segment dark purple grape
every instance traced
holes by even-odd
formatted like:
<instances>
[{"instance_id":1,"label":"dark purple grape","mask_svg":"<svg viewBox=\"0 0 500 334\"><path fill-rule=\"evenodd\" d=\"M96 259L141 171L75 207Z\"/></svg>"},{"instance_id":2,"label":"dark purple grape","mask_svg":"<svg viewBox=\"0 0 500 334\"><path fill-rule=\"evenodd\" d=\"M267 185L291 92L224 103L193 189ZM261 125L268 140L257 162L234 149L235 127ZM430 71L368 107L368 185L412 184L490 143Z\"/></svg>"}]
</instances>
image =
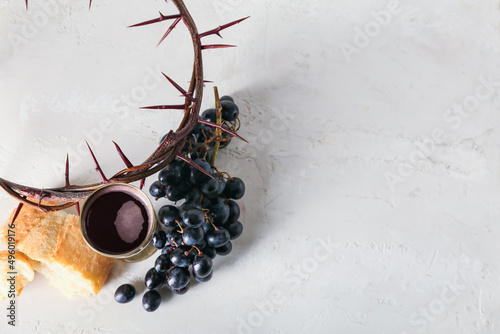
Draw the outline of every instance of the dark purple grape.
<instances>
[{"instance_id":1,"label":"dark purple grape","mask_svg":"<svg viewBox=\"0 0 500 334\"><path fill-rule=\"evenodd\" d=\"M223 201L225 200L219 200L219 201L214 204L213 204L208 207L209 211L209 216L217 226L224 224L228 219L229 215L229 209L228 205Z\"/></svg>"},{"instance_id":2,"label":"dark purple grape","mask_svg":"<svg viewBox=\"0 0 500 334\"><path fill-rule=\"evenodd\" d=\"M158 198L165 197L166 193L166 189L164 185L159 181L156 181L152 183L149 189L150 195L156 198Z\"/></svg>"},{"instance_id":3,"label":"dark purple grape","mask_svg":"<svg viewBox=\"0 0 500 334\"><path fill-rule=\"evenodd\" d=\"M183 199L188 192L190 188L190 187L187 183L181 182L183 183L173 184L169 185L166 189L166 196L170 201L175 202L180 200Z\"/></svg>"},{"instance_id":4,"label":"dark purple grape","mask_svg":"<svg viewBox=\"0 0 500 334\"><path fill-rule=\"evenodd\" d=\"M161 297L160 295L157 291L153 290L149 290L143 295L142 304L144 309L149 312L153 312L153 311L157 310L161 303Z\"/></svg>"},{"instance_id":5,"label":"dark purple grape","mask_svg":"<svg viewBox=\"0 0 500 334\"><path fill-rule=\"evenodd\" d=\"M200 209L196 207L191 207L181 213L181 217L184 224L191 227L200 227L203 223L205 220L205 216L204 212Z\"/></svg>"},{"instance_id":6,"label":"dark purple grape","mask_svg":"<svg viewBox=\"0 0 500 334\"><path fill-rule=\"evenodd\" d=\"M150 290L154 290L160 288L164 283L165 279L165 275L159 272L154 268L152 268L146 273L145 278L145 286Z\"/></svg>"},{"instance_id":7,"label":"dark purple grape","mask_svg":"<svg viewBox=\"0 0 500 334\"><path fill-rule=\"evenodd\" d=\"M229 101L234 102L234 99L230 96L226 95L221 97L220 97L219 101Z\"/></svg>"},{"instance_id":8,"label":"dark purple grape","mask_svg":"<svg viewBox=\"0 0 500 334\"><path fill-rule=\"evenodd\" d=\"M223 194L227 197L233 199L241 199L243 196L245 192L245 184L240 178L236 177L231 180L227 180L225 188Z\"/></svg>"},{"instance_id":9,"label":"dark purple grape","mask_svg":"<svg viewBox=\"0 0 500 334\"><path fill-rule=\"evenodd\" d=\"M215 258L217 254L215 248L211 247L207 245L208 246L204 246L206 247L200 248L200 249L205 256L209 256L212 260L213 259Z\"/></svg>"},{"instance_id":10,"label":"dark purple grape","mask_svg":"<svg viewBox=\"0 0 500 334\"><path fill-rule=\"evenodd\" d=\"M239 114L239 109L235 103L231 101L225 100L226 101L221 101L222 113L222 119L226 121L232 122L235 121Z\"/></svg>"},{"instance_id":11,"label":"dark purple grape","mask_svg":"<svg viewBox=\"0 0 500 334\"><path fill-rule=\"evenodd\" d=\"M237 220L240 216L240 208L238 204L233 200L229 200L228 199L227 204L229 208L229 216L227 222L233 222Z\"/></svg>"},{"instance_id":12,"label":"dark purple grape","mask_svg":"<svg viewBox=\"0 0 500 334\"><path fill-rule=\"evenodd\" d=\"M191 250L192 246L182 245L173 250L170 256L170 257L172 264L178 267L187 267L191 265L194 258L196 252Z\"/></svg>"},{"instance_id":13,"label":"dark purple grape","mask_svg":"<svg viewBox=\"0 0 500 334\"><path fill-rule=\"evenodd\" d=\"M216 230L206 233L206 238L208 246L210 246L216 248L216 249L224 245L229 242L230 238L230 234L229 233L226 229L221 227Z\"/></svg>"},{"instance_id":14,"label":"dark purple grape","mask_svg":"<svg viewBox=\"0 0 500 334\"><path fill-rule=\"evenodd\" d=\"M183 181L184 175L184 171L182 167L179 163L172 162L171 164L161 170L158 177L159 181L166 186L168 185L181 183Z\"/></svg>"},{"instance_id":15,"label":"dark purple grape","mask_svg":"<svg viewBox=\"0 0 500 334\"><path fill-rule=\"evenodd\" d=\"M160 272L164 272L168 270L172 265L172 263L170 259L170 255L168 254L160 254L162 255L158 256L155 262L155 267L156 271Z\"/></svg>"},{"instance_id":16,"label":"dark purple grape","mask_svg":"<svg viewBox=\"0 0 500 334\"><path fill-rule=\"evenodd\" d=\"M184 232L182 234L183 241L186 245L190 245L191 246L199 244L203 239L204 241L204 234L205 236L204 230L200 227L192 227L188 226L184 228Z\"/></svg>"},{"instance_id":17,"label":"dark purple grape","mask_svg":"<svg viewBox=\"0 0 500 334\"><path fill-rule=\"evenodd\" d=\"M169 227L176 227L178 226L176 222L177 221L181 221L180 213L178 208L172 205L165 205L160 208L158 212L158 219L160 223L164 226Z\"/></svg>"},{"instance_id":18,"label":"dark purple grape","mask_svg":"<svg viewBox=\"0 0 500 334\"><path fill-rule=\"evenodd\" d=\"M215 229L215 228L212 224L208 222L204 222L201 227L202 227L205 233L205 234L210 231L214 231Z\"/></svg>"},{"instance_id":19,"label":"dark purple grape","mask_svg":"<svg viewBox=\"0 0 500 334\"><path fill-rule=\"evenodd\" d=\"M227 255L231 252L232 248L232 244L230 241L228 242L222 246L217 248L216 249L217 254L222 256Z\"/></svg>"},{"instance_id":20,"label":"dark purple grape","mask_svg":"<svg viewBox=\"0 0 500 334\"><path fill-rule=\"evenodd\" d=\"M218 196L220 187L218 180L214 178L215 179L210 179L205 182L201 187L201 192L206 196L212 198L214 198Z\"/></svg>"},{"instance_id":21,"label":"dark purple grape","mask_svg":"<svg viewBox=\"0 0 500 334\"><path fill-rule=\"evenodd\" d=\"M131 301L135 296L136 292L136 290L134 286L130 284L124 284L120 286L119 286L116 291L114 295L115 300L119 303L127 303Z\"/></svg>"},{"instance_id":22,"label":"dark purple grape","mask_svg":"<svg viewBox=\"0 0 500 334\"><path fill-rule=\"evenodd\" d=\"M212 109L208 109L202 112L201 117L201 119L214 123L216 123L217 117L217 110L214 108L210 108Z\"/></svg>"},{"instance_id":23,"label":"dark purple grape","mask_svg":"<svg viewBox=\"0 0 500 334\"><path fill-rule=\"evenodd\" d=\"M152 242L155 248L160 249L164 248L167 242L167 239L165 231L161 230L156 230L153 235L152 240Z\"/></svg>"},{"instance_id":24,"label":"dark purple grape","mask_svg":"<svg viewBox=\"0 0 500 334\"><path fill-rule=\"evenodd\" d=\"M173 246L177 246L181 244L182 242L182 235L178 230L174 228L167 233L167 241L169 245Z\"/></svg>"},{"instance_id":25,"label":"dark purple grape","mask_svg":"<svg viewBox=\"0 0 500 334\"><path fill-rule=\"evenodd\" d=\"M167 283L170 287L172 289L181 289L188 285L190 278L190 274L188 269L186 268L176 267L172 269L168 275L167 279Z\"/></svg>"},{"instance_id":26,"label":"dark purple grape","mask_svg":"<svg viewBox=\"0 0 500 334\"><path fill-rule=\"evenodd\" d=\"M197 186L202 183L209 179L210 179L210 177L193 166L191 166L190 175L190 180L191 184ZM198 159L193 160L193 162L204 170L205 170L209 175L211 171L211 167L210 164L206 161L198 158Z\"/></svg>"},{"instance_id":27,"label":"dark purple grape","mask_svg":"<svg viewBox=\"0 0 500 334\"><path fill-rule=\"evenodd\" d=\"M209 281L212 278L213 274L213 270L209 275L203 278L201 278L197 276L194 273L193 275L194 279L198 282L205 282Z\"/></svg>"},{"instance_id":28,"label":"dark purple grape","mask_svg":"<svg viewBox=\"0 0 500 334\"><path fill-rule=\"evenodd\" d=\"M209 275L212 271L213 265L212 259L207 255L196 255L193 261L192 267L193 273L193 274L197 276L197 277L204 278Z\"/></svg>"},{"instance_id":29,"label":"dark purple grape","mask_svg":"<svg viewBox=\"0 0 500 334\"><path fill-rule=\"evenodd\" d=\"M241 222L237 221L233 221L233 222L224 225L224 226L228 231L232 240L237 238L242 234L243 230L243 226Z\"/></svg>"}]
</instances>

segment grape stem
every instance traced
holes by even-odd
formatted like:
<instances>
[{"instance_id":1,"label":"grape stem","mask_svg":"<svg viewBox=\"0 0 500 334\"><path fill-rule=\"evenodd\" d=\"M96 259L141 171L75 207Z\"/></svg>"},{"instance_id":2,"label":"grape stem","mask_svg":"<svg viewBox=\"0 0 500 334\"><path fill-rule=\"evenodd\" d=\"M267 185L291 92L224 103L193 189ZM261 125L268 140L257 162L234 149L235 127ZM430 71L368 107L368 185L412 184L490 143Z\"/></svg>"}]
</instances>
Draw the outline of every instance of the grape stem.
<instances>
[{"instance_id":1,"label":"grape stem","mask_svg":"<svg viewBox=\"0 0 500 334\"><path fill-rule=\"evenodd\" d=\"M214 146L214 150L212 156L210 160L210 164L213 168L215 166L215 162L218 151L220 147L222 132L222 130L218 128L215 128L215 135L216 141ZM216 124L221 126L222 122L222 106L221 106L217 87L215 85L214 90L215 99L216 113Z\"/></svg>"}]
</instances>

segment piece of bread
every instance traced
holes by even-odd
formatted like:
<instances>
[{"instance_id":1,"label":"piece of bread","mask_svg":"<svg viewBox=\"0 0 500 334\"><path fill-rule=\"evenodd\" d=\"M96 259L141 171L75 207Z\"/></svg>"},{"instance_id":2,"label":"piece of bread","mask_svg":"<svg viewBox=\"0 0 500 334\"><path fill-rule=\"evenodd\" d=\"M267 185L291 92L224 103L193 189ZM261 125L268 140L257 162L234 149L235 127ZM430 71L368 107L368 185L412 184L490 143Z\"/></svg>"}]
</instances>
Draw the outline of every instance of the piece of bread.
<instances>
[{"instance_id":1,"label":"piece of bread","mask_svg":"<svg viewBox=\"0 0 500 334\"><path fill-rule=\"evenodd\" d=\"M0 252L0 302L11 294L11 282L14 283L16 292L16 298L20 294L26 284L33 280L34 276L34 271L27 257L22 253L18 251L13 254L14 260L12 269L10 265L9 251L5 250ZM12 275L10 272L15 272L16 274L13 282L11 281Z\"/></svg>"},{"instance_id":2,"label":"piece of bread","mask_svg":"<svg viewBox=\"0 0 500 334\"><path fill-rule=\"evenodd\" d=\"M24 205L15 221L16 231L16 248L26 254L35 270L45 275L48 279L50 284L58 288L69 297L95 295L99 293L107 278L115 259L101 255L92 250L85 242L80 231L78 217L61 211L55 212L43 213L35 207ZM1 241L6 244L7 225L12 221L15 209L8 220L0 229Z\"/></svg>"}]
</instances>

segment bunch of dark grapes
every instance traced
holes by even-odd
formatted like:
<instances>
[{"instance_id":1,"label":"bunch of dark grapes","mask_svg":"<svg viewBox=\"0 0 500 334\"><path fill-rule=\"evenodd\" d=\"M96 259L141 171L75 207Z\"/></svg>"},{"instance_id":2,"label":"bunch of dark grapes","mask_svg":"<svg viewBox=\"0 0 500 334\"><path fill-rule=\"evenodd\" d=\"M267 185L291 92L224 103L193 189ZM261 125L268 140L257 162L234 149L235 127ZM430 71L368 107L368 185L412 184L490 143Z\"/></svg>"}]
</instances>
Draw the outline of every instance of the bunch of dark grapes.
<instances>
[{"instance_id":1,"label":"bunch of dark grapes","mask_svg":"<svg viewBox=\"0 0 500 334\"><path fill-rule=\"evenodd\" d=\"M200 123L192 132L183 150L199 168L177 158L160 172L157 180L150 187L150 194L157 199L165 197L176 204L181 201L181 205L163 205L157 213L158 220L162 228L157 230L152 239L154 246L161 251L152 268L145 274L145 284L148 290L143 296L142 305L147 312L155 311L161 303L161 297L158 290L166 285L174 294L183 294L188 291L192 280L203 282L210 281L213 273L213 260L217 255L221 256L228 255L232 249L232 241L243 233L243 225L239 220L240 208L236 201L242 198L245 192L244 182L239 177L231 177L227 173L221 172L213 165L214 157L218 149L227 146L232 136L225 132L216 132L213 127ZM233 131L237 131L239 127L239 110L231 97L225 96L220 99L220 115L224 122L224 126ZM120 303L130 302L135 295L135 288L130 284L125 284L116 289L115 298ZM218 124L217 109L207 109L201 114L201 119Z\"/></svg>"}]
</instances>

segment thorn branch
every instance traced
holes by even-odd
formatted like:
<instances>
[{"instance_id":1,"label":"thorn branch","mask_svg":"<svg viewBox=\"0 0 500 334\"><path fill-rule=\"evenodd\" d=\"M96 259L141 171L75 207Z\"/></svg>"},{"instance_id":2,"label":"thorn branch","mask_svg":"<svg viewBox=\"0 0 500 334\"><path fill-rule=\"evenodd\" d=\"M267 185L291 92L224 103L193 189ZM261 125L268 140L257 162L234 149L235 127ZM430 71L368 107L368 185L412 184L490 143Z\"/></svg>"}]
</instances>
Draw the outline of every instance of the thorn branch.
<instances>
[{"instance_id":1,"label":"thorn branch","mask_svg":"<svg viewBox=\"0 0 500 334\"><path fill-rule=\"evenodd\" d=\"M222 38L221 34L220 36L220 31L221 31L232 26L237 24L249 18L249 16L238 20L236 20L231 22L220 26L216 28L203 33L198 35L200 37L198 38L202 38L211 35L216 35Z\"/></svg>"}]
</instances>

